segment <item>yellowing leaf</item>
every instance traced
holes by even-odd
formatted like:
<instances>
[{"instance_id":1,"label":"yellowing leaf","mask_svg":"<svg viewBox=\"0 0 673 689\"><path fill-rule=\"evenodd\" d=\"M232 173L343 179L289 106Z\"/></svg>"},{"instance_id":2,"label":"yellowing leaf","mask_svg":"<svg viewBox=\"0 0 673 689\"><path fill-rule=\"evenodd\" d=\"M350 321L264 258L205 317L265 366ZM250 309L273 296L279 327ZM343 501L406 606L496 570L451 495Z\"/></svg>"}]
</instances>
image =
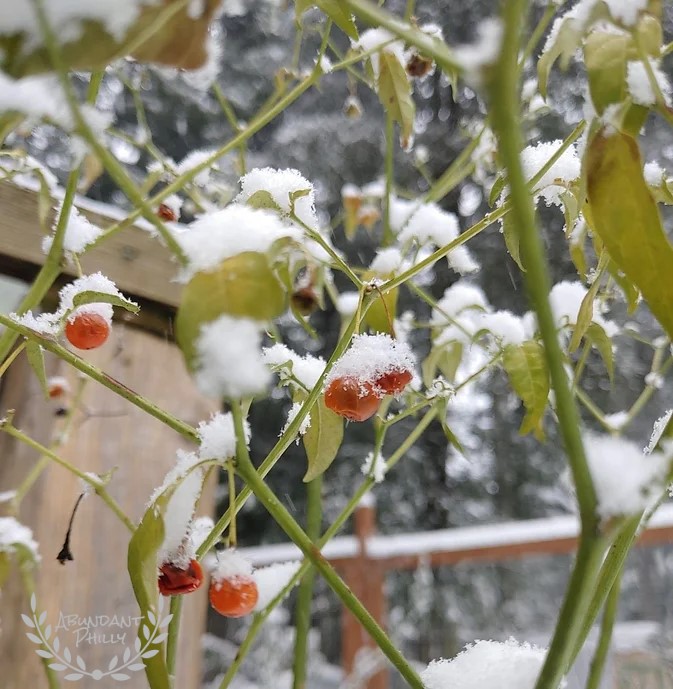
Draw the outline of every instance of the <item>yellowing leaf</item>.
<instances>
[{"instance_id":1,"label":"yellowing leaf","mask_svg":"<svg viewBox=\"0 0 673 689\"><path fill-rule=\"evenodd\" d=\"M603 328L598 323L590 323L586 331L585 336L587 340L598 352L604 363L610 379L612 381L614 377L614 366L612 342Z\"/></svg>"},{"instance_id":2,"label":"yellowing leaf","mask_svg":"<svg viewBox=\"0 0 673 689\"><path fill-rule=\"evenodd\" d=\"M343 418L326 407L322 395L311 410L310 415L311 421L310 426L302 438L308 461L308 468L303 480L309 482L323 474L331 464L336 456L343 440L344 428Z\"/></svg>"},{"instance_id":3,"label":"yellowing leaf","mask_svg":"<svg viewBox=\"0 0 673 689\"><path fill-rule=\"evenodd\" d=\"M673 338L673 283L670 278L673 274L673 248L665 235L657 206L643 178L643 167L638 145L631 136L618 132L608 136L599 133L590 143L587 154L588 198L593 226L615 264L638 289L669 336Z\"/></svg>"},{"instance_id":4,"label":"yellowing leaf","mask_svg":"<svg viewBox=\"0 0 673 689\"><path fill-rule=\"evenodd\" d=\"M256 252L244 252L223 261L215 271L197 273L185 287L175 323L176 340L190 366L195 355L195 342L200 334L201 326L216 319L223 314L238 317L245 317L260 321L268 321L282 314L285 309L286 299L285 290L271 268L266 255Z\"/></svg>"},{"instance_id":5,"label":"yellowing leaf","mask_svg":"<svg viewBox=\"0 0 673 689\"><path fill-rule=\"evenodd\" d=\"M537 341L528 341L518 345L510 345L505 348L503 354L503 365L508 376L513 389L521 399L526 409L526 413L519 432L525 434L533 431L538 439L543 439L542 419L547 405L550 383L543 347Z\"/></svg>"},{"instance_id":6,"label":"yellowing leaf","mask_svg":"<svg viewBox=\"0 0 673 689\"><path fill-rule=\"evenodd\" d=\"M144 4L137 19L129 28L125 36L119 39L107 32L102 24L92 19L83 22L83 31L75 39L61 43L61 57L66 67L71 70L88 70L101 69L114 60L129 55L138 61L163 64L183 69L196 69L203 66L208 58L206 47L209 26L222 0L205 0L202 13L197 17L191 16L189 4L181 0L164 0L160 3ZM0 69L14 77L43 72L52 71L52 65L46 49L29 44L24 36L13 34L4 34L0 25Z\"/></svg>"},{"instance_id":7,"label":"yellowing leaf","mask_svg":"<svg viewBox=\"0 0 673 689\"><path fill-rule=\"evenodd\" d=\"M383 49L379 55L379 73L377 87L379 98L386 112L400 125L401 131L400 139L402 148L406 149L411 141L415 114L415 106L412 96L412 91L408 76L404 67L393 53Z\"/></svg>"}]
</instances>

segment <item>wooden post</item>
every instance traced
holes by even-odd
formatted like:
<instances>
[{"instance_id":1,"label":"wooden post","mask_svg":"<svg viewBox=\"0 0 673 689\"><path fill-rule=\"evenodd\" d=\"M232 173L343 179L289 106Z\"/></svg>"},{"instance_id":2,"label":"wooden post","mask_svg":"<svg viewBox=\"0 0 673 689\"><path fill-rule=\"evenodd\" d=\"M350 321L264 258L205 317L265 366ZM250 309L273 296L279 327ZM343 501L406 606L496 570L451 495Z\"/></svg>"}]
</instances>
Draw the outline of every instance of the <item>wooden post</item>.
<instances>
[{"instance_id":1,"label":"wooden post","mask_svg":"<svg viewBox=\"0 0 673 689\"><path fill-rule=\"evenodd\" d=\"M120 627L139 614L128 577L126 561L129 532L97 495L82 500L74 525L71 542L74 561L61 565L57 560L71 512L82 487L78 479L59 466L51 463L20 505L19 520L33 529L43 561L34 571L39 612L45 612L61 647L68 646L74 662L79 654L89 670L105 671L116 654L120 665L125 648L132 648L138 629ZM74 417L71 433L57 453L83 470L103 474L115 469L107 490L136 524L153 490L176 462L176 449L194 447L170 429L93 381L87 381L82 403ZM180 351L167 339L115 322L109 343L85 356L118 380L193 425L207 417L217 406L199 395L186 371ZM133 227L83 257L84 272L104 271L129 296L149 300L154 306L134 322L159 332L170 332L169 315L180 300L180 286L171 281L177 269L168 251L146 232ZM24 636L28 630L20 617L31 609L15 567L0 595L0 658L6 659L0 673L2 689L42 688L48 686L35 646ZM2 269L21 276L30 274L43 259L40 248L43 232L39 226L37 193L5 183L0 184L0 237ZM47 446L55 433L55 403L45 401L23 353L2 378L0 392L0 416L8 409L15 409L14 425ZM207 591L202 590L185 598L175 685L185 689L200 688L200 639L205 627ZM0 432L0 491L15 489L39 459L36 452ZM51 373L67 376L73 389L77 389L78 375L55 358L46 362ZM96 223L103 227L114 222L114 211L98 204L94 212L84 212ZM98 681L86 676L75 684L81 689L100 689L118 684L110 677ZM94 619L88 635L74 631L86 624L65 624L60 614ZM130 679L120 684L130 689L147 689L144 671L128 672ZM205 489L198 512L211 515L214 505L212 483ZM9 504L0 504L0 515L8 514ZM63 685L64 672L57 675Z\"/></svg>"},{"instance_id":2,"label":"wooden post","mask_svg":"<svg viewBox=\"0 0 673 689\"><path fill-rule=\"evenodd\" d=\"M359 505L354 514L355 534L359 544L359 551L357 557L342 569L346 582L358 597L364 606L381 626L385 626L386 621L385 574L384 570L376 561L369 558L367 551L367 539L376 533L376 512L374 499L369 496L368 501ZM342 664L346 673L350 673L353 669L358 651L367 647L376 648L374 643L354 616L344 608L342 619ZM388 670L382 670L373 675L366 684L366 689L388 689Z\"/></svg>"},{"instance_id":3,"label":"wooden post","mask_svg":"<svg viewBox=\"0 0 673 689\"><path fill-rule=\"evenodd\" d=\"M51 464L21 504L20 520L32 528L39 544L43 563L34 571L39 611L45 611L63 646L68 645L73 656L81 655L88 669L106 670L112 658L133 645L138 627L125 629L112 624L89 629L97 638L75 631L81 624L63 627L61 614L88 618L117 615L121 625L139 614L128 577L126 559L129 532L95 494L83 500L75 520L71 542L74 561L61 565L57 560L73 506L81 490L79 480L59 466ZM133 521L139 521L152 490L175 463L175 449L190 446L177 434L93 381L88 381L81 410L76 413L69 438L58 453L83 470L102 474L115 469L108 490ZM192 424L207 417L214 407L197 394L175 346L152 335L118 326L113 331L113 342L96 351L96 360L114 377ZM3 667L3 689L39 688L48 686L33 644L26 639L21 613L30 613L28 598L23 592L16 571L0 597L0 657L16 659ZM17 360L3 384L0 409L16 408L15 425L47 444L55 412L54 404L45 401L25 360ZM205 625L206 590L185 598L177 686L193 689L200 687L200 637ZM0 433L0 490L14 489L37 460L37 453ZM135 672L123 686L146 689L144 672ZM212 489L202 499L201 512L210 513L213 505ZM102 683L86 678L76 683L81 687L100 689ZM78 384L74 373L63 368L58 372L67 376L73 388Z\"/></svg>"}]
</instances>

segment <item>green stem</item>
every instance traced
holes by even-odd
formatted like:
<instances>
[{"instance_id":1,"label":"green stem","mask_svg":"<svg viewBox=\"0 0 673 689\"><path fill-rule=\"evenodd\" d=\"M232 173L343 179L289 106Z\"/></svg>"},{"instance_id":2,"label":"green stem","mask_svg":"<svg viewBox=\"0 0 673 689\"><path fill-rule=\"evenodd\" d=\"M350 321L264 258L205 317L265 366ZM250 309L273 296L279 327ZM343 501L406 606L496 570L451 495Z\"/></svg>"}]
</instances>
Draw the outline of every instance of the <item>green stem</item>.
<instances>
[{"instance_id":1,"label":"green stem","mask_svg":"<svg viewBox=\"0 0 673 689\"><path fill-rule=\"evenodd\" d=\"M0 423L0 429L38 452L64 468L92 487L101 498L115 514L132 534L135 530L135 526L116 501L109 494L99 481L96 480L50 450L11 425L11 423L6 420Z\"/></svg>"},{"instance_id":2,"label":"green stem","mask_svg":"<svg viewBox=\"0 0 673 689\"><path fill-rule=\"evenodd\" d=\"M178 650L179 630L183 605L183 596L177 595L171 597L170 604L170 612L173 616L169 624L167 632L168 632L166 644L166 663L168 674L172 683L174 682L176 665Z\"/></svg>"},{"instance_id":3,"label":"green stem","mask_svg":"<svg viewBox=\"0 0 673 689\"><path fill-rule=\"evenodd\" d=\"M604 538L589 537L583 532L580 539L577 557L559 616L552 641L539 677L535 689L557 689L563 677L570 668L574 647L580 635L582 627L582 613L588 605L595 590L595 584L607 545Z\"/></svg>"},{"instance_id":4,"label":"green stem","mask_svg":"<svg viewBox=\"0 0 673 689\"><path fill-rule=\"evenodd\" d=\"M198 443L200 438L194 428L165 411L152 402L135 392L96 367L82 359L57 343L52 339L42 335L18 323L7 316L0 314L0 324L13 329L21 335L41 345L44 349L53 353L70 365L95 380L155 418L190 440Z\"/></svg>"},{"instance_id":5,"label":"green stem","mask_svg":"<svg viewBox=\"0 0 673 689\"><path fill-rule=\"evenodd\" d=\"M609 650L614 626L618 610L621 588L620 584L621 580L621 576L619 573L612 586L608 595L601 625L600 635L594 656L592 660L586 685L586 689L598 689L605 665Z\"/></svg>"},{"instance_id":6,"label":"green stem","mask_svg":"<svg viewBox=\"0 0 673 689\"><path fill-rule=\"evenodd\" d=\"M255 615L251 626L237 653L234 661L225 674L219 689L227 689L238 671L257 634L266 620L274 609L285 599L295 585L313 566L309 560L304 559L299 569L282 590L266 607L263 611ZM359 504L363 497L375 484L373 478L366 478L358 488L342 511L316 544L319 549L325 546L340 530ZM430 410L386 463L386 471L393 467L408 451L410 447L414 444L436 415L435 410Z\"/></svg>"},{"instance_id":7,"label":"green stem","mask_svg":"<svg viewBox=\"0 0 673 689\"><path fill-rule=\"evenodd\" d=\"M573 663L582 648L587 637L607 597L622 569L633 544L643 515L639 514L626 520L614 541L602 565L595 590L591 599L586 607L579 633L573 645L572 653L570 655L569 666Z\"/></svg>"},{"instance_id":8,"label":"green stem","mask_svg":"<svg viewBox=\"0 0 673 689\"><path fill-rule=\"evenodd\" d=\"M58 43L46 16L43 0L33 0L46 48L53 66L56 71L78 132L95 153L111 177L135 207L157 230L168 247L183 265L187 264L188 260L177 240L138 190L136 183L129 177L123 167L104 145L99 140L82 113L61 55Z\"/></svg>"},{"instance_id":9,"label":"green stem","mask_svg":"<svg viewBox=\"0 0 673 689\"><path fill-rule=\"evenodd\" d=\"M25 340L24 342L14 349L10 356L7 357L0 366L0 378L5 374L7 370L15 360L25 348L27 343Z\"/></svg>"},{"instance_id":10,"label":"green stem","mask_svg":"<svg viewBox=\"0 0 673 689\"><path fill-rule=\"evenodd\" d=\"M297 436L300 426L320 396L327 375L336 361L346 350L359 323L357 312L346 327L337 344L321 375L297 414L259 467L259 474L263 478L269 473ZM201 559L216 543L228 525L232 515L238 513L253 492L246 486L240 491L232 512L231 505L220 518L197 551L197 558ZM367 311L372 302L372 298L366 298L362 306L362 315Z\"/></svg>"},{"instance_id":11,"label":"green stem","mask_svg":"<svg viewBox=\"0 0 673 689\"><path fill-rule=\"evenodd\" d=\"M227 464L228 490L229 494L229 505L235 507L236 503L235 471L233 461L229 460ZM236 519L236 514L235 510L229 523L228 544L228 548L236 548L237 544Z\"/></svg>"},{"instance_id":12,"label":"green stem","mask_svg":"<svg viewBox=\"0 0 673 689\"><path fill-rule=\"evenodd\" d=\"M399 17L379 7L369 0L341 0L341 4L345 6L355 15L370 25L384 28L400 38L405 40L407 44L417 47L421 53L434 59L438 66L445 71L450 73L461 72L462 68L454 59L445 42L421 31L410 23L403 20Z\"/></svg>"},{"instance_id":13,"label":"green stem","mask_svg":"<svg viewBox=\"0 0 673 689\"><path fill-rule=\"evenodd\" d=\"M42 456L25 477L17 489L12 501L12 510L18 515L22 500L49 464L49 458ZM55 452L63 443L72 425L75 416L75 412L79 409L85 387L88 379L80 379L74 398L62 425L54 442L50 445L49 449Z\"/></svg>"},{"instance_id":14,"label":"green stem","mask_svg":"<svg viewBox=\"0 0 673 689\"><path fill-rule=\"evenodd\" d=\"M300 527L260 476L252 463L246 446L242 413L238 405L233 405L232 412L236 434L238 473L276 522L312 563L344 604L358 620L390 661L413 689L424 689L421 679L395 646L388 636L339 576L336 571L322 555L319 549Z\"/></svg>"},{"instance_id":15,"label":"green stem","mask_svg":"<svg viewBox=\"0 0 673 689\"><path fill-rule=\"evenodd\" d=\"M315 70L271 107L260 114L240 133L198 164L178 177L147 201L147 205L152 208L158 207L161 202L171 195L180 191L185 184L191 181L201 172L210 167L226 154L239 147L281 113L296 100L318 80L320 72ZM94 248L109 237L131 226L142 214L142 210L136 209L123 220L112 225L93 242L86 249Z\"/></svg>"},{"instance_id":16,"label":"green stem","mask_svg":"<svg viewBox=\"0 0 673 689\"><path fill-rule=\"evenodd\" d=\"M540 235L536 226L533 203L523 172L520 158L523 142L520 126L517 68L519 36L527 5L526 0L511 0L504 4L505 29L501 54L493 67L489 87L492 103L493 129L498 139L500 155L507 171L514 224L518 232L522 256L526 270L525 277L529 296L535 310L545 350L545 354L555 395L559 422L576 488L582 525L590 532L596 528L596 495L583 448L580 420L568 382L553 316L548 297L551 287L548 268Z\"/></svg>"},{"instance_id":17,"label":"green stem","mask_svg":"<svg viewBox=\"0 0 673 689\"><path fill-rule=\"evenodd\" d=\"M67 179L59 217L57 221L52 244L44 262L30 288L17 309L17 313L21 315L32 309L36 308L42 301L60 273L63 254L63 243L68 220L77 190L81 172L81 165L70 172ZM5 359L11 350L18 337L16 332L6 329L0 337L0 362ZM102 72L93 72L87 93L87 101L90 105L95 102L102 79Z\"/></svg>"},{"instance_id":18,"label":"green stem","mask_svg":"<svg viewBox=\"0 0 673 689\"><path fill-rule=\"evenodd\" d=\"M385 194L383 208L383 229L382 246L387 246L391 244L394 238L390 222L391 197L393 192L394 170L394 161L395 139L394 120L390 113L386 113L385 142Z\"/></svg>"},{"instance_id":19,"label":"green stem","mask_svg":"<svg viewBox=\"0 0 673 689\"><path fill-rule=\"evenodd\" d=\"M298 590L295 612L295 643L293 669L293 689L305 689L307 677L308 649L308 637L311 625L311 607L315 576L315 571L312 567L301 580ZM307 484L307 520L306 533L309 539L315 544L319 539L322 516L322 478L318 477Z\"/></svg>"}]
</instances>

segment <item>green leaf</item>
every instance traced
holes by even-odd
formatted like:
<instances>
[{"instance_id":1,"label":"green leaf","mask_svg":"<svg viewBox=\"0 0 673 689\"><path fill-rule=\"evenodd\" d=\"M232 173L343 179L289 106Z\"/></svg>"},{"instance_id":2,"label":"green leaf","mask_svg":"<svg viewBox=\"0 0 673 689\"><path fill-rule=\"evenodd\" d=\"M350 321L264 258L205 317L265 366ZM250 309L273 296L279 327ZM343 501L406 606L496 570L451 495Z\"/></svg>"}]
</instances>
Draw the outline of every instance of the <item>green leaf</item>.
<instances>
[{"instance_id":1,"label":"green leaf","mask_svg":"<svg viewBox=\"0 0 673 689\"><path fill-rule=\"evenodd\" d=\"M298 21L306 10L313 6L317 6L343 31L353 40L357 40L358 36L357 29L352 16L344 6L337 0L295 0L295 16Z\"/></svg>"},{"instance_id":2,"label":"green leaf","mask_svg":"<svg viewBox=\"0 0 673 689\"><path fill-rule=\"evenodd\" d=\"M617 131L609 136L599 134L591 141L587 152L588 198L594 230L598 234L614 263L638 289L669 336L673 338L673 282L669 279L673 272L673 248L665 235L657 206L643 177L643 168L638 145L632 137Z\"/></svg>"},{"instance_id":3,"label":"green leaf","mask_svg":"<svg viewBox=\"0 0 673 689\"><path fill-rule=\"evenodd\" d=\"M49 386L48 386L42 346L32 341L26 341L26 352L28 361L36 376L40 384L40 386L46 398L49 399Z\"/></svg>"},{"instance_id":4,"label":"green leaf","mask_svg":"<svg viewBox=\"0 0 673 689\"><path fill-rule=\"evenodd\" d=\"M119 296L103 292L89 290L78 292L73 298L73 307L76 308L87 304L96 303L108 303L114 306L120 307L135 314L139 312L139 307L136 303Z\"/></svg>"},{"instance_id":5,"label":"green leaf","mask_svg":"<svg viewBox=\"0 0 673 689\"><path fill-rule=\"evenodd\" d=\"M598 352L604 363L611 382L614 380L614 363L612 342L605 331L603 327L596 323L590 323L585 334L587 340Z\"/></svg>"},{"instance_id":6,"label":"green leaf","mask_svg":"<svg viewBox=\"0 0 673 689\"><path fill-rule=\"evenodd\" d=\"M148 508L129 542L127 562L130 579L142 616L146 617L150 610L155 616L158 610L157 561L157 554L164 537L164 524L162 514L175 488L166 491ZM145 661L147 679L151 689L170 689L171 685L166 664L161 653Z\"/></svg>"},{"instance_id":7,"label":"green leaf","mask_svg":"<svg viewBox=\"0 0 673 689\"><path fill-rule=\"evenodd\" d=\"M593 318L593 310L594 304L600 285L602 275L606 267L608 259L607 253L603 252L599 261L595 278L581 303L576 322L569 345L569 352L573 352L577 349Z\"/></svg>"},{"instance_id":8,"label":"green leaf","mask_svg":"<svg viewBox=\"0 0 673 689\"><path fill-rule=\"evenodd\" d=\"M584 48L584 59L587 71L592 102L598 114L602 114L607 106L624 101L627 95L626 82L626 68L631 41L631 37L625 34L619 34L600 31L592 31L586 38Z\"/></svg>"},{"instance_id":9,"label":"green leaf","mask_svg":"<svg viewBox=\"0 0 673 689\"><path fill-rule=\"evenodd\" d=\"M200 334L202 325L213 321L225 314L236 317L245 317L260 321L268 321L282 314L286 306L286 291L271 268L266 255L256 252L244 252L223 261L214 271L197 273L185 287L175 321L176 340L190 367L196 354L195 343Z\"/></svg>"},{"instance_id":10,"label":"green leaf","mask_svg":"<svg viewBox=\"0 0 673 689\"><path fill-rule=\"evenodd\" d=\"M272 210L282 214L282 209L276 202L270 192L263 190L258 190L249 197L245 204L255 209Z\"/></svg>"},{"instance_id":11,"label":"green leaf","mask_svg":"<svg viewBox=\"0 0 673 689\"><path fill-rule=\"evenodd\" d=\"M393 328L393 324L396 314L398 295L398 287L388 291L382 296L375 290L375 298L368 310L364 318L365 323L372 332L378 332L394 335ZM371 271L368 271L363 274L362 280L366 282L375 278L387 280L393 277L392 273L385 275Z\"/></svg>"},{"instance_id":12,"label":"green leaf","mask_svg":"<svg viewBox=\"0 0 673 689\"><path fill-rule=\"evenodd\" d=\"M519 432L525 434L533 431L538 439L542 440L544 436L542 421L547 404L550 386L549 375L542 345L535 341L528 341L518 345L510 345L505 348L503 354L503 365L508 375L513 389L521 399L526 409L526 413Z\"/></svg>"},{"instance_id":13,"label":"green leaf","mask_svg":"<svg viewBox=\"0 0 673 689\"><path fill-rule=\"evenodd\" d=\"M308 461L308 469L302 481L309 482L323 474L334 460L343 441L344 429L343 418L326 407L322 395L311 409L310 415L311 421L310 426L302 438Z\"/></svg>"},{"instance_id":14,"label":"green leaf","mask_svg":"<svg viewBox=\"0 0 673 689\"><path fill-rule=\"evenodd\" d=\"M503 191L506 185L506 178L504 174L497 177L492 187L490 192L488 201L489 207L493 207L495 203L498 199Z\"/></svg>"},{"instance_id":15,"label":"green leaf","mask_svg":"<svg viewBox=\"0 0 673 689\"><path fill-rule=\"evenodd\" d=\"M438 411L438 419L447 440L461 455L466 456L465 450L462 445L447 423L448 398L442 398L434 402Z\"/></svg>"},{"instance_id":16,"label":"green leaf","mask_svg":"<svg viewBox=\"0 0 673 689\"><path fill-rule=\"evenodd\" d=\"M4 583L7 579L10 569L10 556L9 552L5 551L0 551L0 591Z\"/></svg>"},{"instance_id":17,"label":"green leaf","mask_svg":"<svg viewBox=\"0 0 673 689\"><path fill-rule=\"evenodd\" d=\"M378 96L384 108L390 117L400 125L401 131L400 141L403 149L407 149L412 137L415 112L415 106L412 96L412 91L410 82L404 66L400 63L395 54L383 49L379 54L379 73L377 85Z\"/></svg>"},{"instance_id":18,"label":"green leaf","mask_svg":"<svg viewBox=\"0 0 673 689\"><path fill-rule=\"evenodd\" d=\"M48 218L53 205L49 186L44 175L41 171L38 173L40 186L38 194L38 216L40 225L43 230L47 231Z\"/></svg>"},{"instance_id":19,"label":"green leaf","mask_svg":"<svg viewBox=\"0 0 673 689\"><path fill-rule=\"evenodd\" d=\"M513 218L511 214L506 214L503 219L503 237L508 251L511 257L516 263L522 272L526 272L521 260L519 241L519 234L516 229Z\"/></svg>"}]
</instances>

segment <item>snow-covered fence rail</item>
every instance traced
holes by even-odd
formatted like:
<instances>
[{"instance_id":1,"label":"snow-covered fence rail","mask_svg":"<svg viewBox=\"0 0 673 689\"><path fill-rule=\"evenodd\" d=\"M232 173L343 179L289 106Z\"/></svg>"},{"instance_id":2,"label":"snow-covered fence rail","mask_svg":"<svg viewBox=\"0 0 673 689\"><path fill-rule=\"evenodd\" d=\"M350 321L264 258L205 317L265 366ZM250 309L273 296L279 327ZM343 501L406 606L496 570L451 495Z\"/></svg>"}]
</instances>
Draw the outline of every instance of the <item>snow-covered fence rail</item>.
<instances>
[{"instance_id":1,"label":"snow-covered fence rail","mask_svg":"<svg viewBox=\"0 0 673 689\"><path fill-rule=\"evenodd\" d=\"M436 567L472 561L497 562L537 555L569 554L575 552L579 533L579 520L574 514L543 518L392 535L378 535L375 528L376 514L372 503L359 507L355 514L355 535L333 538L322 551L323 555L342 571L346 580L377 621L384 624L387 610L384 589L385 574L390 571L415 569L421 564ZM666 504L659 508L637 541L640 546L673 543L673 504ZM358 650L371 643L354 617L344 610L342 621L342 662L346 671L352 669ZM302 559L301 552L291 543L242 548L256 566ZM386 673L381 671L370 680L367 689L386 689L388 685Z\"/></svg>"}]
</instances>

